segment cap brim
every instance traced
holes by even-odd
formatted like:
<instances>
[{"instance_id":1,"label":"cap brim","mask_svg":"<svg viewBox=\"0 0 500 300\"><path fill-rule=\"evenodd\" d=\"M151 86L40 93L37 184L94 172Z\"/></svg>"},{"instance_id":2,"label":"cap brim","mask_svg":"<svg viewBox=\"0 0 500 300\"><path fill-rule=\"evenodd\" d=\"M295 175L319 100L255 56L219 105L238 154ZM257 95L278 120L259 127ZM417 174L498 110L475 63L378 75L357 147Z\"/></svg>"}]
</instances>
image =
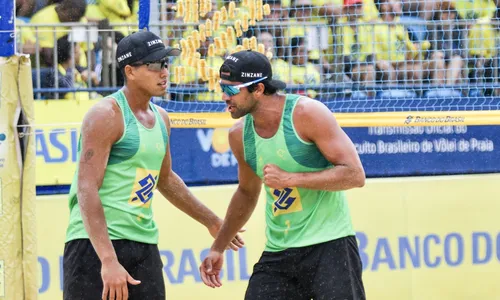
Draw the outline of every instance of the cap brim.
<instances>
[{"instance_id":1,"label":"cap brim","mask_svg":"<svg viewBox=\"0 0 500 300\"><path fill-rule=\"evenodd\" d=\"M286 87L286 83L282 81L278 80L271 80L270 79L269 84L274 87L278 90L284 90Z\"/></svg>"},{"instance_id":2,"label":"cap brim","mask_svg":"<svg viewBox=\"0 0 500 300\"><path fill-rule=\"evenodd\" d=\"M181 50L177 48L173 48L167 47L166 48L153 53L140 60L145 63L148 62L154 62L159 61L169 56L179 56L181 52Z\"/></svg>"}]
</instances>

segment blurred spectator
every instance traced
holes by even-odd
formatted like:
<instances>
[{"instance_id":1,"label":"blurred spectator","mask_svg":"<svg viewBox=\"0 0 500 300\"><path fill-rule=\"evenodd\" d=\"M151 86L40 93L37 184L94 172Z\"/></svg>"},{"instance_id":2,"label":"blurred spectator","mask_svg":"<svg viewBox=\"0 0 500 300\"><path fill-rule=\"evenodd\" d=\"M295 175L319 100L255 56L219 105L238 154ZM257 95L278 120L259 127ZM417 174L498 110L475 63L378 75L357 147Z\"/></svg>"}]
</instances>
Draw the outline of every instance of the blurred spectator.
<instances>
[{"instance_id":1,"label":"blurred spectator","mask_svg":"<svg viewBox=\"0 0 500 300\"><path fill-rule=\"evenodd\" d=\"M263 2L264 4L268 4L270 6L271 14L266 16L264 16L264 20L271 20L269 21L276 20L284 20L288 19L289 15L289 11L287 8L283 7L282 2L281 0L264 0Z\"/></svg>"},{"instance_id":2,"label":"blurred spectator","mask_svg":"<svg viewBox=\"0 0 500 300\"><path fill-rule=\"evenodd\" d=\"M469 20L473 20L485 18L491 18L494 16L496 9L495 1L489 0L454 0L454 4L458 13L462 19Z\"/></svg>"},{"instance_id":3,"label":"blurred spectator","mask_svg":"<svg viewBox=\"0 0 500 300\"><path fill-rule=\"evenodd\" d=\"M213 69L212 74L218 74L219 70L222 65L224 61L221 55L215 55L211 57L208 55L208 51L209 45L213 42L209 39L205 40L207 41L201 43L201 48L200 46L199 52L201 55L201 59L205 59L206 63L206 71L208 76L210 76L210 72L209 69ZM202 101L222 101L222 92L218 89L214 90L216 91L212 91L197 93L197 99L195 100ZM203 80L200 75L198 66L196 64L195 69L198 73L196 77L198 78L197 84L206 84L206 81ZM217 87L219 83L217 81L216 85Z\"/></svg>"},{"instance_id":4,"label":"blurred spectator","mask_svg":"<svg viewBox=\"0 0 500 300\"><path fill-rule=\"evenodd\" d=\"M167 4L165 19L166 17L165 21L172 25L164 28L164 31L167 38L167 44L172 47L179 42L179 41L183 36L183 32L186 31L186 25L182 24L180 18L176 18L176 11L173 4Z\"/></svg>"},{"instance_id":5,"label":"blurred spectator","mask_svg":"<svg viewBox=\"0 0 500 300\"><path fill-rule=\"evenodd\" d=\"M92 22L96 22L104 20L113 25L111 28L120 34L119 41L124 36L126 36L138 30L138 0L100 0L95 4L88 4L85 16L88 21ZM125 26L116 25L118 24L123 24ZM132 26L126 25L125 24L133 24Z\"/></svg>"},{"instance_id":6,"label":"blurred spectator","mask_svg":"<svg viewBox=\"0 0 500 300\"><path fill-rule=\"evenodd\" d=\"M328 62L322 54L324 51L328 49L328 45L333 43L332 34L328 34L329 27L328 29L327 24L324 19L321 25L309 25L308 23L316 21L313 17L313 9L312 0L295 0L294 6L290 11L291 20L297 23L297 25L291 25L286 36L287 38L294 37L304 37L308 53L308 59L317 63L321 60L323 66L328 66Z\"/></svg>"},{"instance_id":7,"label":"blurred spectator","mask_svg":"<svg viewBox=\"0 0 500 300\"><path fill-rule=\"evenodd\" d=\"M365 19L367 21L375 20L378 19L378 12L375 6L374 1L375 0L363 0L363 19Z\"/></svg>"},{"instance_id":8,"label":"blurred spectator","mask_svg":"<svg viewBox=\"0 0 500 300\"><path fill-rule=\"evenodd\" d=\"M174 59L170 67L170 81L178 87L205 87L207 84L207 78L203 79L201 76L198 64L199 59L192 57L187 57L179 56ZM213 44L213 38L207 38L207 41L201 43L201 47L197 50L200 54L200 59L205 59L206 67L205 71L208 76L210 76L210 72L218 73L220 67L223 63L223 59L220 55L208 56L208 48L210 44ZM175 99L179 101L191 101L195 100L200 101L222 101L222 93L219 91L210 91L206 92L198 92L196 94L186 94L180 93L175 95ZM175 68L180 67L184 69L183 76L175 82Z\"/></svg>"},{"instance_id":9,"label":"blurred spectator","mask_svg":"<svg viewBox=\"0 0 500 300\"><path fill-rule=\"evenodd\" d=\"M223 62L222 57L233 50L237 43L236 38L230 39L227 34L227 25L221 22L217 30L212 29L211 36L207 36L205 31L206 40L198 42L200 47L194 50L201 55L197 58L193 52L191 56L186 55L182 55L173 59L170 68L170 82L180 88L189 87L203 88L208 87L207 78L202 78L198 65L199 59L204 59L206 64L206 75L209 76L211 71L214 74L218 74L218 70ZM170 13L167 18L172 21L173 26L167 28L168 42L172 46L177 47L181 47L183 43L190 48L192 44L196 45L195 36L200 37L199 26L188 25L184 23L182 18ZM219 90L205 92L183 93L181 88L180 93L170 95L176 100L181 101L222 101L222 95ZM211 9L205 16L199 16L199 24L206 24L206 19L213 18L215 11L220 11L216 0L211 0ZM184 75L175 82L175 68L182 67ZM211 44L213 48L213 54L209 55L208 50ZM221 2L221 7L224 5L228 6L230 2L224 3ZM223 33L227 38L224 42L222 39ZM173 6L166 12L174 11ZM218 42L214 43L217 38Z\"/></svg>"},{"instance_id":10,"label":"blurred spectator","mask_svg":"<svg viewBox=\"0 0 500 300\"><path fill-rule=\"evenodd\" d=\"M169 66L169 76L170 82L173 87L182 88L197 87L199 78L198 77L197 70L196 66L190 64L190 62L187 57L179 56L174 58ZM180 91L177 93L170 92L170 95L173 100L180 101L194 101L196 97L192 94L187 93ZM179 71L178 73L180 77L176 79L175 68L183 68L182 76Z\"/></svg>"},{"instance_id":11,"label":"blurred spectator","mask_svg":"<svg viewBox=\"0 0 500 300\"><path fill-rule=\"evenodd\" d=\"M72 44L69 40L67 34L57 40L57 54L59 63L57 69L58 74L57 78L58 88L87 88L87 81L88 71L74 64L78 61L80 53L80 48L78 43L73 43L74 51L72 52ZM76 92L59 93L59 98L81 100L86 100L101 97L94 92ZM45 81L47 83L41 88L52 88L56 87L55 83L56 81L55 70L51 69ZM97 77L94 73L91 73L91 79L94 85L98 86ZM44 96L50 99L55 97L54 92Z\"/></svg>"},{"instance_id":12,"label":"blurred spectator","mask_svg":"<svg viewBox=\"0 0 500 300\"><path fill-rule=\"evenodd\" d=\"M286 57L289 53L287 51L287 46L289 44L285 37L286 27L289 27L280 24L280 22L289 20L289 11L282 6L282 0L265 0L264 3L269 5L271 10L271 14L263 17L265 22L275 22L276 24L272 26L267 26L267 29L262 30L269 32L275 38L276 42L275 54L278 58L282 59L286 59Z\"/></svg>"},{"instance_id":13,"label":"blurred spectator","mask_svg":"<svg viewBox=\"0 0 500 300\"><path fill-rule=\"evenodd\" d=\"M380 13L383 24L377 25L375 29L376 53L378 59L390 62L394 71L390 73L388 78L391 83L396 79L405 83L422 84L424 79L430 78L433 84L444 84L445 77L444 66L444 54L437 52L433 53L428 60L424 60L424 48L422 48L422 44L416 45L410 39L407 31L403 25L398 24L398 19L401 14L401 2L398 0L375 0L375 4Z\"/></svg>"},{"instance_id":14,"label":"blurred spectator","mask_svg":"<svg viewBox=\"0 0 500 300\"><path fill-rule=\"evenodd\" d=\"M318 70L318 66L308 62L306 45L303 37L292 37L290 46L291 50L291 60L292 64L291 69L292 82L295 84L321 84L321 78L320 73ZM303 94L309 96L307 97L316 98L317 92L313 89L307 89L307 91L298 91L299 94Z\"/></svg>"},{"instance_id":15,"label":"blurred spectator","mask_svg":"<svg viewBox=\"0 0 500 300\"><path fill-rule=\"evenodd\" d=\"M495 49L497 49L494 59L496 61L496 65L494 62L493 65L494 69L492 71L492 81L498 83L500 75L500 66L499 64L500 58L498 50L500 46L500 39L499 41L500 33L500 0L496 0L496 9L494 17L491 19L495 35ZM500 89L498 87L491 91L487 91L487 93L496 96L500 96Z\"/></svg>"},{"instance_id":16,"label":"blurred spectator","mask_svg":"<svg viewBox=\"0 0 500 300\"><path fill-rule=\"evenodd\" d=\"M377 69L387 72L390 70L387 62L377 62L375 57L373 25L367 24L362 24L368 22L364 19L363 12L363 0L344 0L344 13L347 18L339 20L336 34L342 53L344 68L344 72L352 81L364 84L375 85L376 73ZM374 96L374 90L367 93L370 96Z\"/></svg>"},{"instance_id":17,"label":"blurred spectator","mask_svg":"<svg viewBox=\"0 0 500 300\"><path fill-rule=\"evenodd\" d=\"M271 13L268 15L264 15L264 19L261 24L257 23L257 26L250 26L248 31L243 35L248 38L252 36L258 36L262 32L268 32L274 37L275 41L275 51L274 55L282 59L286 59L289 54L287 45L289 44L285 36L288 26L280 23L288 21L288 16L289 10L282 7L281 0L264 0L263 3L270 6ZM241 16L241 13L238 15Z\"/></svg>"},{"instance_id":18,"label":"blurred spectator","mask_svg":"<svg viewBox=\"0 0 500 300\"><path fill-rule=\"evenodd\" d=\"M227 37L227 25L219 21L219 28L215 30L213 26L210 38L216 39L219 38L219 40L224 32ZM192 35L194 30L199 30L199 26L188 25L182 26L183 25L176 27L179 28L179 27L183 28L180 33L182 38L187 39ZM214 14L219 10L217 6L217 1L213 0L211 2L212 9L204 16L200 16L200 20L199 24L206 24L206 20L213 17ZM228 44L226 49L223 49L223 47L216 49L219 55L224 55L236 46L236 38L233 40L227 40ZM178 38L177 42L181 41ZM212 19L212 26L214 23Z\"/></svg>"},{"instance_id":19,"label":"blurred spectator","mask_svg":"<svg viewBox=\"0 0 500 300\"><path fill-rule=\"evenodd\" d=\"M402 6L403 14L421 18L425 20L431 20L434 14L438 8L441 0L402 0Z\"/></svg>"},{"instance_id":20,"label":"blurred spectator","mask_svg":"<svg viewBox=\"0 0 500 300\"><path fill-rule=\"evenodd\" d=\"M313 15L325 19L330 19L328 23L333 24L334 19L341 18L343 13L343 0L312 0L313 10ZM363 0L363 13L364 17L368 20L376 19L378 15L378 11L376 9L374 5L373 0ZM285 7L290 7L294 0L282 0L282 5Z\"/></svg>"},{"instance_id":21,"label":"blurred spectator","mask_svg":"<svg viewBox=\"0 0 500 300\"><path fill-rule=\"evenodd\" d=\"M36 39L33 31L28 27L22 25L26 24L25 19L16 18L16 25L18 29L17 34L17 48L19 53L34 55L36 52Z\"/></svg>"},{"instance_id":22,"label":"blurred spectator","mask_svg":"<svg viewBox=\"0 0 500 300\"><path fill-rule=\"evenodd\" d=\"M63 0L62 3L50 5L37 12L30 20L30 24L38 24L42 25L47 24L58 24L74 22L87 22L83 19L86 9L86 4L85 0ZM56 43L56 39L68 34L71 29L68 27L61 26L59 27L43 27L33 28L34 31L33 36L38 37L38 41L40 48L40 52L41 64L45 66L53 66L53 49ZM79 62L81 66L87 66L87 58L84 52L87 48L86 43L81 43L81 61ZM54 37L54 30L55 32L55 40Z\"/></svg>"},{"instance_id":23,"label":"blurred spectator","mask_svg":"<svg viewBox=\"0 0 500 300\"><path fill-rule=\"evenodd\" d=\"M273 72L273 78L287 83L291 83L290 70L289 63L280 58L276 54L276 44L275 46L276 39L274 39L271 33L263 31L259 34L258 38L258 42L263 44L265 48L265 52L273 54L270 60L272 66Z\"/></svg>"},{"instance_id":24,"label":"blurred spectator","mask_svg":"<svg viewBox=\"0 0 500 300\"><path fill-rule=\"evenodd\" d=\"M455 5L451 2L445 1L440 3L438 8L434 16L434 21L436 21L436 30L432 39L432 50L435 52L441 52L444 56L446 64L446 84L451 85L461 83L463 76L464 60L466 57L466 26L460 24L461 18L456 10Z\"/></svg>"},{"instance_id":25,"label":"blurred spectator","mask_svg":"<svg viewBox=\"0 0 500 300\"><path fill-rule=\"evenodd\" d=\"M16 17L23 17L29 19L29 17L31 17L34 12L36 1L34 0L17 0L15 1L16 9Z\"/></svg>"},{"instance_id":26,"label":"blurred spectator","mask_svg":"<svg viewBox=\"0 0 500 300\"><path fill-rule=\"evenodd\" d=\"M124 78L122 73L116 65L113 58L117 45L122 38L138 30L138 0L100 0L95 3L88 4L85 16L89 21L98 23L98 27L100 31L98 47L99 60L97 62L99 68L103 70L101 86L122 86L124 82Z\"/></svg>"},{"instance_id":27,"label":"blurred spectator","mask_svg":"<svg viewBox=\"0 0 500 300\"><path fill-rule=\"evenodd\" d=\"M15 0L16 8L16 18L20 18L28 22L31 17L36 13L47 6L61 2L63 0Z\"/></svg>"},{"instance_id":28,"label":"blurred spectator","mask_svg":"<svg viewBox=\"0 0 500 300\"><path fill-rule=\"evenodd\" d=\"M468 37L469 61L469 66L471 70L469 77L471 83L476 83L493 82L494 78L494 73L493 64L494 59L498 57L497 46L497 40L499 29L497 25L492 25L492 19L486 18L481 18L470 28ZM493 89L489 88L484 91L484 95L490 96L493 92ZM497 13L493 19L495 23L498 22L499 17ZM474 91L477 92L482 93L482 91Z\"/></svg>"}]
</instances>

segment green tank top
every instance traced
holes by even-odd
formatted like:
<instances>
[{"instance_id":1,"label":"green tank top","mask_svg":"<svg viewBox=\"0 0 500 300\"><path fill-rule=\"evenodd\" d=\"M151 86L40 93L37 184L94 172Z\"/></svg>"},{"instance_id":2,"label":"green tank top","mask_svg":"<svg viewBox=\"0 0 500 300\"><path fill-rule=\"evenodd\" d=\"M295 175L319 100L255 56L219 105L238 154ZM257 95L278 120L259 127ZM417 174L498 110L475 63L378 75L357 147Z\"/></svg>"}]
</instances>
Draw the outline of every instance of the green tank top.
<instances>
[{"instance_id":1,"label":"green tank top","mask_svg":"<svg viewBox=\"0 0 500 300\"><path fill-rule=\"evenodd\" d=\"M354 234L347 202L344 192L334 192L291 187L280 190L274 189L264 185L266 196L266 251L280 251L288 248L303 247L333 240ZM292 118L294 109L300 96L296 95L287 95L278 131L273 137L266 139L261 137L255 132L253 118L250 114L246 116L243 135L245 160L261 179L263 175L263 167L268 163L276 165L288 172L314 172L334 167L321 153L314 143L305 142L298 135L295 129Z\"/></svg>"},{"instance_id":2,"label":"green tank top","mask_svg":"<svg viewBox=\"0 0 500 300\"><path fill-rule=\"evenodd\" d=\"M136 118L130 108L123 92L121 90L109 96L115 99L121 110L124 123L124 132L121 138L112 146L107 164L103 181L99 194L104 210L109 236L111 240L123 239L151 244L158 244L158 228L153 219L152 202L154 188L155 189L168 142L168 136L165 124L155 105L149 104L155 115L155 124L153 128L149 129L143 126ZM77 194L78 183L77 178L78 169L77 167L70 190L69 199L70 217L66 235L66 241L88 238L82 219L78 203ZM78 160L81 154L81 136L78 147Z\"/></svg>"}]
</instances>

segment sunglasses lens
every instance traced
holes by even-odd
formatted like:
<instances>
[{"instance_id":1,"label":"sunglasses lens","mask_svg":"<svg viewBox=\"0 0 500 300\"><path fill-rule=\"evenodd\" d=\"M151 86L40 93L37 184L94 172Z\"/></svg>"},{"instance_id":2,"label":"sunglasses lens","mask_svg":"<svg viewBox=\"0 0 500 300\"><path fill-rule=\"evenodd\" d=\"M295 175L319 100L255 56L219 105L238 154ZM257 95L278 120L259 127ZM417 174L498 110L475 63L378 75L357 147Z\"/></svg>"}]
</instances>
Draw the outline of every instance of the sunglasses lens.
<instances>
[{"instance_id":1,"label":"sunglasses lens","mask_svg":"<svg viewBox=\"0 0 500 300\"><path fill-rule=\"evenodd\" d=\"M228 96L233 96L239 93L239 89L234 87L234 86L224 84L220 84L222 91Z\"/></svg>"},{"instance_id":2,"label":"sunglasses lens","mask_svg":"<svg viewBox=\"0 0 500 300\"><path fill-rule=\"evenodd\" d=\"M165 68L168 68L168 66L167 62L163 61L161 62L149 63L148 65L148 69L152 71L160 71Z\"/></svg>"}]
</instances>

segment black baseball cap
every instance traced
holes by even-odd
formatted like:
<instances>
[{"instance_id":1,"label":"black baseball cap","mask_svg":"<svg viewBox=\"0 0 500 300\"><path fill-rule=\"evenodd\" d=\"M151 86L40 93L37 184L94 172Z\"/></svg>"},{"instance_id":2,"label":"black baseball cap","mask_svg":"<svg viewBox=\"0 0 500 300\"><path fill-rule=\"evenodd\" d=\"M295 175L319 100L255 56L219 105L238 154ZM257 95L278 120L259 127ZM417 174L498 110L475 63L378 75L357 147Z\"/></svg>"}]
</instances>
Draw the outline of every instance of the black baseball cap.
<instances>
[{"instance_id":1,"label":"black baseball cap","mask_svg":"<svg viewBox=\"0 0 500 300\"><path fill-rule=\"evenodd\" d=\"M254 81L267 76L264 82L278 90L282 90L286 88L286 83L282 81L272 79L272 68L268 58L259 52L248 50L244 50L232 54L226 57L226 58L220 69L220 78L225 80L244 83Z\"/></svg>"},{"instance_id":2,"label":"black baseball cap","mask_svg":"<svg viewBox=\"0 0 500 300\"><path fill-rule=\"evenodd\" d=\"M118 43L116 57L119 69L139 61L144 63L160 61L168 56L176 56L180 55L180 49L174 48L166 47L160 37L153 33L148 31L140 31L125 37Z\"/></svg>"}]
</instances>

